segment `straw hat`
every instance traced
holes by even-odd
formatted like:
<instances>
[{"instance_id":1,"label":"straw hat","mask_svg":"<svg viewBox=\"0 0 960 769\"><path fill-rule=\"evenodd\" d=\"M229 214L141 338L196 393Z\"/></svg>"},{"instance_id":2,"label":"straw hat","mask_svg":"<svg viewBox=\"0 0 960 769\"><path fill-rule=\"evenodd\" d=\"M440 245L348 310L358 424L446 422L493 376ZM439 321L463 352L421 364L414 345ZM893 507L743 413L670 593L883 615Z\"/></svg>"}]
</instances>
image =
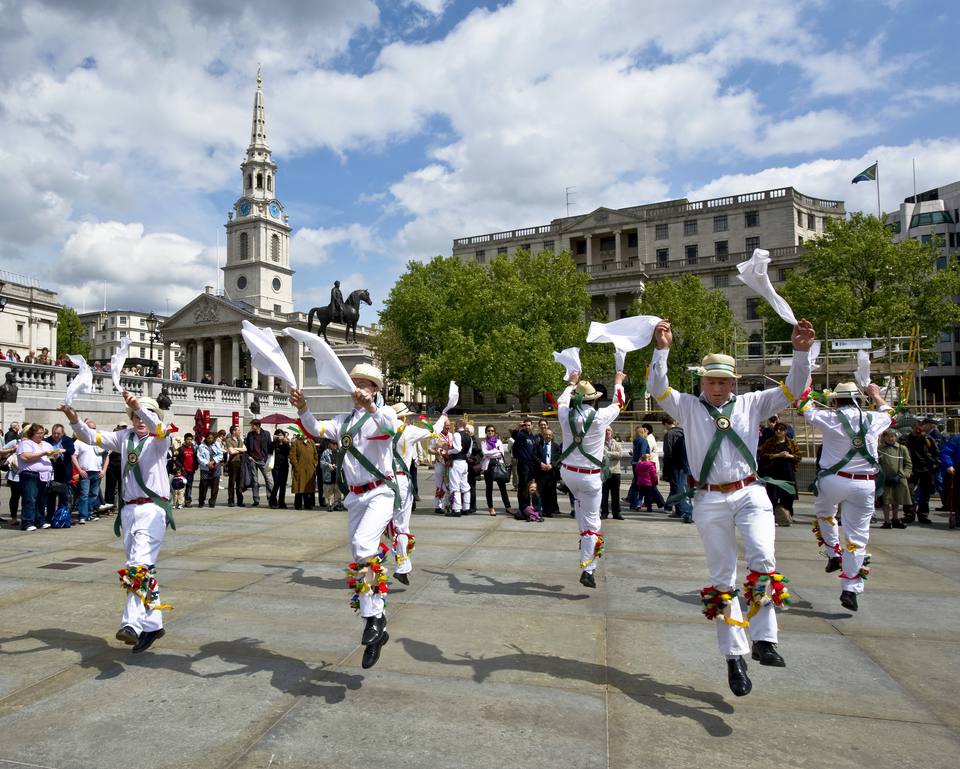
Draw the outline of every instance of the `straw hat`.
<instances>
[{"instance_id":1,"label":"straw hat","mask_svg":"<svg viewBox=\"0 0 960 769\"><path fill-rule=\"evenodd\" d=\"M706 355L702 360L701 366L696 371L697 375L701 377L716 378L730 378L739 379L740 377L736 372L736 362L734 358L724 354L715 353Z\"/></svg>"},{"instance_id":2,"label":"straw hat","mask_svg":"<svg viewBox=\"0 0 960 769\"><path fill-rule=\"evenodd\" d=\"M575 394L581 395L584 401L594 400L600 397L600 394L589 381L584 380L580 380L576 386Z\"/></svg>"},{"instance_id":3,"label":"straw hat","mask_svg":"<svg viewBox=\"0 0 960 769\"><path fill-rule=\"evenodd\" d=\"M153 412L161 421L163 417L163 412L155 399L148 397L138 397L138 401L141 409ZM127 412L128 418L132 419L134 411L128 407Z\"/></svg>"},{"instance_id":4,"label":"straw hat","mask_svg":"<svg viewBox=\"0 0 960 769\"><path fill-rule=\"evenodd\" d=\"M413 412L409 409L405 403L401 402L397 402L390 407L393 409L398 419L399 418L403 418L412 415Z\"/></svg>"},{"instance_id":5,"label":"straw hat","mask_svg":"<svg viewBox=\"0 0 960 769\"><path fill-rule=\"evenodd\" d=\"M359 363L353 367L349 374L352 380L362 379L371 381L375 383L379 389L383 389L383 379L381 371L375 366L365 363Z\"/></svg>"},{"instance_id":6,"label":"straw hat","mask_svg":"<svg viewBox=\"0 0 960 769\"><path fill-rule=\"evenodd\" d=\"M838 384L835 389L824 393L828 398L858 398L862 397L861 391L855 382L843 382Z\"/></svg>"}]
</instances>

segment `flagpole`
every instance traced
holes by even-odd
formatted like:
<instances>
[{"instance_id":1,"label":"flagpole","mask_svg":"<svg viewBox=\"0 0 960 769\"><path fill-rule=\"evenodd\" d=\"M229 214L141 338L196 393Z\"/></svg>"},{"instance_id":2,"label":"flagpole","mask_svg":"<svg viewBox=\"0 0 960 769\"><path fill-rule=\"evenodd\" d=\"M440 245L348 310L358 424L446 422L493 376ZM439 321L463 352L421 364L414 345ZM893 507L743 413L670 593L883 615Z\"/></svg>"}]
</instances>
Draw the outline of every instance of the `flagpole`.
<instances>
[{"instance_id":1,"label":"flagpole","mask_svg":"<svg viewBox=\"0 0 960 769\"><path fill-rule=\"evenodd\" d=\"M880 199L879 172L879 162L875 160L876 168L876 180L877 201L878 209L878 219L882 221L882 217Z\"/></svg>"}]
</instances>

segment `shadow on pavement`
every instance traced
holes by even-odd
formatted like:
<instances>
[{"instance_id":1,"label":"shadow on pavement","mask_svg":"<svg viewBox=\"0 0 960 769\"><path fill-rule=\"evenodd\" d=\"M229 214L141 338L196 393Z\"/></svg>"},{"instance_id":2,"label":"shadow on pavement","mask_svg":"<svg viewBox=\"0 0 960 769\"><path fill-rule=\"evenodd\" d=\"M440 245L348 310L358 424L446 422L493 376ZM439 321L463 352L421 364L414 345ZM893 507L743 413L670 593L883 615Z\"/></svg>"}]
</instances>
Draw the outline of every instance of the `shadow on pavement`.
<instances>
[{"instance_id":1,"label":"shadow on pavement","mask_svg":"<svg viewBox=\"0 0 960 769\"><path fill-rule=\"evenodd\" d=\"M340 590L346 591L345 577L335 578L310 577L305 576L303 568L280 565L262 564L266 568L276 568L289 570L291 572L287 580L288 584L297 584L315 588Z\"/></svg>"},{"instance_id":2,"label":"shadow on pavement","mask_svg":"<svg viewBox=\"0 0 960 769\"><path fill-rule=\"evenodd\" d=\"M473 680L480 683L495 672L502 670L513 670L542 673L561 680L577 680L606 685L623 693L639 704L647 705L668 716L696 721L713 737L722 737L732 734L732 729L721 716L714 712L733 713L733 709L719 693L700 691L688 686L665 684L646 674L633 674L608 666L544 654L528 654L518 647L512 646L516 653L487 658L461 654L459 659L448 659L437 646L402 637L399 641L411 657L420 662L468 667L473 669ZM675 701L675 697L691 701L695 704Z\"/></svg>"},{"instance_id":3,"label":"shadow on pavement","mask_svg":"<svg viewBox=\"0 0 960 769\"><path fill-rule=\"evenodd\" d=\"M563 593L564 585L546 585L529 581L504 582L485 575L473 574L469 576L484 580L488 584L477 584L463 581L456 575L452 573L435 571L423 569L424 573L440 576L446 579L451 590L458 594L494 594L499 595L549 597L564 600L584 600L589 597L584 594L575 594Z\"/></svg>"},{"instance_id":4,"label":"shadow on pavement","mask_svg":"<svg viewBox=\"0 0 960 769\"><path fill-rule=\"evenodd\" d=\"M649 593L658 596L667 597L679 602L690 605L698 606L702 606L702 602L697 592L691 593L677 593L665 590L657 586L642 586L636 589L638 593Z\"/></svg>"}]
</instances>

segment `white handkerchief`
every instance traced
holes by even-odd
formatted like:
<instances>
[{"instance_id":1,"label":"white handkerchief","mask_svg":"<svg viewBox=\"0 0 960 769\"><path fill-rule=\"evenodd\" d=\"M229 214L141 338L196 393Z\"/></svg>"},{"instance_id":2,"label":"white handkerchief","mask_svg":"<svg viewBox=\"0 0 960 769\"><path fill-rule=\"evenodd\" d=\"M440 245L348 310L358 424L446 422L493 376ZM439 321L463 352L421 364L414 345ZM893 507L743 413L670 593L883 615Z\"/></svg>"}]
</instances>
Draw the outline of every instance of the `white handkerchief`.
<instances>
[{"instance_id":1,"label":"white handkerchief","mask_svg":"<svg viewBox=\"0 0 960 769\"><path fill-rule=\"evenodd\" d=\"M451 380L448 392L448 401L442 412L444 415L458 404L460 395L459 388L455 381Z\"/></svg>"},{"instance_id":2,"label":"white handkerchief","mask_svg":"<svg viewBox=\"0 0 960 769\"><path fill-rule=\"evenodd\" d=\"M69 355L68 357L72 362L78 366L79 370L77 374L68 386L64 399L64 404L70 406L77 395L92 392L93 386L92 370L89 367L83 356L77 355Z\"/></svg>"},{"instance_id":3,"label":"white handkerchief","mask_svg":"<svg viewBox=\"0 0 960 769\"><path fill-rule=\"evenodd\" d=\"M283 333L306 345L313 357L315 365L318 384L332 387L352 394L356 387L342 363L327 343L320 336L287 326Z\"/></svg>"},{"instance_id":4,"label":"white handkerchief","mask_svg":"<svg viewBox=\"0 0 960 769\"><path fill-rule=\"evenodd\" d=\"M871 376L871 366L869 353L864 350L858 350L857 355L857 367L855 375L856 384L862 389L866 387L870 384Z\"/></svg>"},{"instance_id":5,"label":"white handkerchief","mask_svg":"<svg viewBox=\"0 0 960 769\"><path fill-rule=\"evenodd\" d=\"M619 348L615 349L615 371L624 371L626 351Z\"/></svg>"},{"instance_id":6,"label":"white handkerchief","mask_svg":"<svg viewBox=\"0 0 960 769\"><path fill-rule=\"evenodd\" d=\"M821 340L815 340L808 352L808 358L811 371L819 369L820 365L817 361L820 355L821 349Z\"/></svg>"},{"instance_id":7,"label":"white handkerchief","mask_svg":"<svg viewBox=\"0 0 960 769\"><path fill-rule=\"evenodd\" d=\"M560 352L553 352L553 359L565 367L565 371L564 380L569 381L573 373L582 371L582 367L580 359L580 349L576 347L567 348Z\"/></svg>"},{"instance_id":8,"label":"white handkerchief","mask_svg":"<svg viewBox=\"0 0 960 769\"><path fill-rule=\"evenodd\" d=\"M132 341L128 335L121 338L119 348L111 357L110 362L112 381L117 392L124 392L120 380L122 370L125 365L128 350Z\"/></svg>"},{"instance_id":9,"label":"white handkerchief","mask_svg":"<svg viewBox=\"0 0 960 769\"><path fill-rule=\"evenodd\" d=\"M613 322L605 323L591 322L587 336L587 342L596 343L606 342L614 344L617 349L626 352L641 349L649 345L652 340L655 328L662 319L655 316L642 315L622 318Z\"/></svg>"},{"instance_id":10,"label":"white handkerchief","mask_svg":"<svg viewBox=\"0 0 960 769\"><path fill-rule=\"evenodd\" d=\"M261 373L276 376L287 382L293 389L298 387L290 365L272 330L258 327L244 319L241 334L250 353L252 365Z\"/></svg>"},{"instance_id":11,"label":"white handkerchief","mask_svg":"<svg viewBox=\"0 0 960 769\"><path fill-rule=\"evenodd\" d=\"M738 278L745 284L769 302L774 309L777 315L792 326L797 325L797 320L788 303L773 288L767 273L767 268L770 261L769 251L759 248L754 250L753 254L750 259L736 265L739 272Z\"/></svg>"}]
</instances>

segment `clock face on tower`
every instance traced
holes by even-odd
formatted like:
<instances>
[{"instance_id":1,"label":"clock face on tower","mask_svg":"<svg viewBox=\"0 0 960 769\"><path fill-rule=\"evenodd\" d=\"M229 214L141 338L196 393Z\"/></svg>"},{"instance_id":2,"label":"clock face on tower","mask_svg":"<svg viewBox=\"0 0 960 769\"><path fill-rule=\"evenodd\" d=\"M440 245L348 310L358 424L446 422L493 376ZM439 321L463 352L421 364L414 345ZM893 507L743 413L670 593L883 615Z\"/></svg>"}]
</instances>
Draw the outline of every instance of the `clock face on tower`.
<instances>
[{"instance_id":1,"label":"clock face on tower","mask_svg":"<svg viewBox=\"0 0 960 769\"><path fill-rule=\"evenodd\" d=\"M239 207L239 211L240 215L245 216L249 215L251 211L251 205L248 201L243 201Z\"/></svg>"},{"instance_id":2,"label":"clock face on tower","mask_svg":"<svg viewBox=\"0 0 960 769\"><path fill-rule=\"evenodd\" d=\"M268 210L271 217L278 219L280 216L280 209L276 203L271 203Z\"/></svg>"}]
</instances>

